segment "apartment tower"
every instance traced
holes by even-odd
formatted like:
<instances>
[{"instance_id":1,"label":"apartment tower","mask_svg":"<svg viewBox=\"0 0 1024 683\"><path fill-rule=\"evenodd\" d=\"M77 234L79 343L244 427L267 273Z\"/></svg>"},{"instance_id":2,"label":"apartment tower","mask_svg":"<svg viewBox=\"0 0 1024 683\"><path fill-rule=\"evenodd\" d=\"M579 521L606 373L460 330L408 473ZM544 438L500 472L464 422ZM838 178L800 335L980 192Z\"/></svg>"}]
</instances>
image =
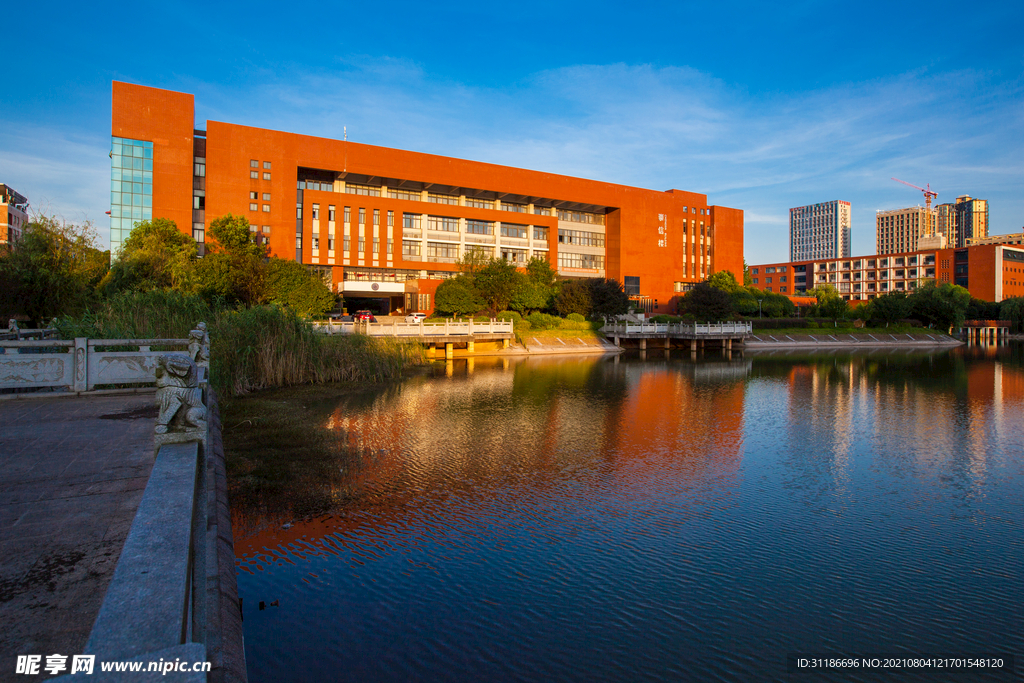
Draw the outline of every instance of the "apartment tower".
<instances>
[{"instance_id":1,"label":"apartment tower","mask_svg":"<svg viewBox=\"0 0 1024 683\"><path fill-rule=\"evenodd\" d=\"M958 196L954 203L948 203L937 205L937 218L938 232L946 237L947 243L950 247L957 248L966 246L968 239L986 238L988 234L989 212L987 200L975 199L967 195Z\"/></svg>"},{"instance_id":2,"label":"apartment tower","mask_svg":"<svg viewBox=\"0 0 1024 683\"><path fill-rule=\"evenodd\" d=\"M907 208L876 212L876 254L890 254L910 252L918 249L919 238L934 235L936 227L936 210L917 206Z\"/></svg>"},{"instance_id":3,"label":"apartment tower","mask_svg":"<svg viewBox=\"0 0 1024 683\"><path fill-rule=\"evenodd\" d=\"M827 202L790 209L790 261L797 261L820 258L848 257L851 249L850 218L851 206L850 202L836 200Z\"/></svg>"}]
</instances>

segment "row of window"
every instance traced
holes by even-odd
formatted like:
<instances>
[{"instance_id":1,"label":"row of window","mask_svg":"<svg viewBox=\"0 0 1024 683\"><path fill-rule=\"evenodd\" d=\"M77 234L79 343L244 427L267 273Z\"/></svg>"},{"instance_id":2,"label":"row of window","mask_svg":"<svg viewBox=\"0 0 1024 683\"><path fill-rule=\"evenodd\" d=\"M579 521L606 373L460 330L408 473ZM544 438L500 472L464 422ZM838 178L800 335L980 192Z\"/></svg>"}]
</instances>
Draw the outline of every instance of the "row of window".
<instances>
[{"instance_id":1,"label":"row of window","mask_svg":"<svg viewBox=\"0 0 1024 683\"><path fill-rule=\"evenodd\" d=\"M602 247L605 245L605 236L601 233L559 229L558 234L558 242L561 244L570 244L579 246Z\"/></svg>"}]
</instances>

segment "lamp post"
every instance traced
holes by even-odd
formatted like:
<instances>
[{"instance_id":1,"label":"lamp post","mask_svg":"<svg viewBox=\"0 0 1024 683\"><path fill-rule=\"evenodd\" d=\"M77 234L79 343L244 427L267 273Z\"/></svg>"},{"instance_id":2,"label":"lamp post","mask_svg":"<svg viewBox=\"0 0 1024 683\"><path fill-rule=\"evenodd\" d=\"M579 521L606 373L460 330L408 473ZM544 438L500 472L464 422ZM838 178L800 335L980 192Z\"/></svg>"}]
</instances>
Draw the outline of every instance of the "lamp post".
<instances>
[{"instance_id":1,"label":"lamp post","mask_svg":"<svg viewBox=\"0 0 1024 683\"><path fill-rule=\"evenodd\" d=\"M760 299L758 300L759 314L759 320L762 316L761 311L762 300Z\"/></svg>"}]
</instances>

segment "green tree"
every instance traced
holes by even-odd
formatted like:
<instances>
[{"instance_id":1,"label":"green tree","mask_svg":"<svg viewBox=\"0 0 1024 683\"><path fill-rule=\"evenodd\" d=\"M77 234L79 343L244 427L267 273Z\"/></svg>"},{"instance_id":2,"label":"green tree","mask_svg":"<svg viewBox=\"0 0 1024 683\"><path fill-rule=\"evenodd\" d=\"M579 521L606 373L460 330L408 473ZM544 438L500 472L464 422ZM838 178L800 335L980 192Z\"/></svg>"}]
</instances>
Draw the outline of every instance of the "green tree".
<instances>
[{"instance_id":1,"label":"green tree","mask_svg":"<svg viewBox=\"0 0 1024 683\"><path fill-rule=\"evenodd\" d=\"M911 302L904 292L896 291L878 297L871 302L871 313L872 317L885 322L887 327L891 324L908 317L911 311Z\"/></svg>"},{"instance_id":2,"label":"green tree","mask_svg":"<svg viewBox=\"0 0 1024 683\"><path fill-rule=\"evenodd\" d=\"M1024 297L1013 297L1002 301L1000 307L1000 319L1011 321L1013 330L1021 331L1024 324Z\"/></svg>"},{"instance_id":3,"label":"green tree","mask_svg":"<svg viewBox=\"0 0 1024 683\"><path fill-rule=\"evenodd\" d=\"M597 278L589 280L591 305L590 314L594 316L611 316L624 314L629 311L629 297L625 294L623 285L614 279L606 279Z\"/></svg>"},{"instance_id":4,"label":"green tree","mask_svg":"<svg viewBox=\"0 0 1024 683\"><path fill-rule=\"evenodd\" d=\"M848 308L848 304L833 286L826 284L822 284L817 286L808 292L816 298L817 303L816 307L819 316L835 319L844 318Z\"/></svg>"},{"instance_id":5,"label":"green tree","mask_svg":"<svg viewBox=\"0 0 1024 683\"><path fill-rule=\"evenodd\" d=\"M686 312L698 320L715 321L729 318L732 312L732 300L729 294L705 281L697 284L683 298L683 307Z\"/></svg>"},{"instance_id":6,"label":"green tree","mask_svg":"<svg viewBox=\"0 0 1024 683\"><path fill-rule=\"evenodd\" d=\"M90 223L72 224L53 216L39 215L25 225L18 243L14 248L0 256L0 309L14 315L26 315L35 325L43 325L57 315L79 313L96 298L96 287L109 269L109 252L101 251L97 247L97 236Z\"/></svg>"},{"instance_id":7,"label":"green tree","mask_svg":"<svg viewBox=\"0 0 1024 683\"><path fill-rule=\"evenodd\" d=\"M532 257L526 266L525 278L520 282L509 305L511 309L525 314L531 311L536 311L551 308L554 298L558 291L557 280L557 273L546 259L538 257Z\"/></svg>"},{"instance_id":8,"label":"green tree","mask_svg":"<svg viewBox=\"0 0 1024 683\"><path fill-rule=\"evenodd\" d=\"M792 316L795 311L795 306L790 298L784 295L770 292L764 292L761 309L764 316L776 318L787 317Z\"/></svg>"},{"instance_id":9,"label":"green tree","mask_svg":"<svg viewBox=\"0 0 1024 683\"><path fill-rule=\"evenodd\" d=\"M759 311L758 301L764 299L764 292L755 288L741 288L730 294L733 311L742 316L750 317L758 315Z\"/></svg>"},{"instance_id":10,"label":"green tree","mask_svg":"<svg viewBox=\"0 0 1024 683\"><path fill-rule=\"evenodd\" d=\"M191 237L182 233L173 221L161 218L139 222L124 242L108 276L103 280L103 288L109 293L127 290L145 292L157 289L177 289L190 292L194 287L197 247Z\"/></svg>"},{"instance_id":11,"label":"green tree","mask_svg":"<svg viewBox=\"0 0 1024 683\"><path fill-rule=\"evenodd\" d=\"M743 266L743 286L746 287L753 285L753 280L751 275L750 270L744 257Z\"/></svg>"},{"instance_id":12,"label":"green tree","mask_svg":"<svg viewBox=\"0 0 1024 683\"><path fill-rule=\"evenodd\" d=\"M516 268L514 264L502 258L492 258L484 265L476 270L473 277L473 284L477 292L494 314L503 310L507 310L517 291L525 283L526 279Z\"/></svg>"},{"instance_id":13,"label":"green tree","mask_svg":"<svg viewBox=\"0 0 1024 683\"><path fill-rule=\"evenodd\" d=\"M229 300L239 301L247 305L263 303L267 299L265 261L267 254L266 246L256 243L246 217L227 214L213 220L206 232L208 239L206 247L207 255L197 263L198 290L206 296L222 296Z\"/></svg>"},{"instance_id":14,"label":"green tree","mask_svg":"<svg viewBox=\"0 0 1024 683\"><path fill-rule=\"evenodd\" d=\"M434 297L434 307L437 312L443 315L461 316L474 314L483 309L486 304L476 291L471 278L465 275L459 276L446 280L439 285Z\"/></svg>"},{"instance_id":15,"label":"green tree","mask_svg":"<svg viewBox=\"0 0 1024 683\"><path fill-rule=\"evenodd\" d=\"M968 290L948 282L938 286L934 281L930 281L918 288L910 295L912 315L923 322L938 329L950 330L961 327L965 318L971 297Z\"/></svg>"},{"instance_id":16,"label":"green tree","mask_svg":"<svg viewBox=\"0 0 1024 683\"><path fill-rule=\"evenodd\" d=\"M572 313L577 313L586 317L590 315L592 306L591 289L588 281L579 279L564 280L555 301L555 308L563 317Z\"/></svg>"},{"instance_id":17,"label":"green tree","mask_svg":"<svg viewBox=\"0 0 1024 683\"><path fill-rule=\"evenodd\" d=\"M710 276L707 281L708 284L730 294L742 289L732 272L726 270L722 270L715 273Z\"/></svg>"},{"instance_id":18,"label":"green tree","mask_svg":"<svg viewBox=\"0 0 1024 683\"><path fill-rule=\"evenodd\" d=\"M287 306L303 317L314 318L323 316L334 307L336 298L319 274L296 261L272 257L266 264L267 275L266 280L268 298L271 303Z\"/></svg>"}]
</instances>

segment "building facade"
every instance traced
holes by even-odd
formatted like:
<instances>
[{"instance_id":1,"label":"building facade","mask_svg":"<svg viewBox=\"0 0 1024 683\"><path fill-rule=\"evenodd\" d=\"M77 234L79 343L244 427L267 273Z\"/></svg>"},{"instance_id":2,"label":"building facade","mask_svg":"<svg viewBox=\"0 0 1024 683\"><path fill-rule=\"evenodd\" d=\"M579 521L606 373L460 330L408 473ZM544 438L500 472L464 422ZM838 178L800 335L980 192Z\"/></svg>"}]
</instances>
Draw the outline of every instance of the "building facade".
<instances>
[{"instance_id":1,"label":"building facade","mask_svg":"<svg viewBox=\"0 0 1024 683\"><path fill-rule=\"evenodd\" d=\"M917 250L920 239L934 234L936 229L936 210L919 206L907 208L876 212L876 254L906 253Z\"/></svg>"},{"instance_id":2,"label":"building facade","mask_svg":"<svg viewBox=\"0 0 1024 683\"><path fill-rule=\"evenodd\" d=\"M0 184L0 246L6 247L17 242L21 235L24 226L28 221L28 199L5 184Z\"/></svg>"},{"instance_id":3,"label":"building facade","mask_svg":"<svg viewBox=\"0 0 1024 683\"><path fill-rule=\"evenodd\" d=\"M989 245L993 244L1010 245L1024 245L1024 232L1019 233L1014 233L995 235L991 235L986 237L968 238L966 241L967 246Z\"/></svg>"},{"instance_id":4,"label":"building facade","mask_svg":"<svg viewBox=\"0 0 1024 683\"><path fill-rule=\"evenodd\" d=\"M761 264L749 266L753 285L761 290L790 295L802 295L819 285L833 285L847 301L866 301L891 292L910 292L931 279L941 283L951 282L968 289L975 298L998 302L1006 298L1024 296L1024 247L989 244L957 249L953 248L922 250L893 254L879 254L854 258L818 259L795 262Z\"/></svg>"},{"instance_id":5,"label":"building facade","mask_svg":"<svg viewBox=\"0 0 1024 683\"><path fill-rule=\"evenodd\" d=\"M967 246L967 240L988 237L989 215L988 200L975 199L967 195L962 195L953 203L945 203L937 206L937 231L944 236L949 247L956 248Z\"/></svg>"},{"instance_id":6,"label":"building facade","mask_svg":"<svg viewBox=\"0 0 1024 683\"><path fill-rule=\"evenodd\" d=\"M790 209L790 258L794 261L819 258L827 258L849 256L851 247L851 202L836 200L827 202Z\"/></svg>"},{"instance_id":7,"label":"building facade","mask_svg":"<svg viewBox=\"0 0 1024 683\"><path fill-rule=\"evenodd\" d=\"M247 217L257 240L267 245L272 255L296 260L320 271L336 291L350 298L376 299L387 311L431 310L437 284L458 272L457 260L471 251L524 265L532 257L545 257L563 277L605 277L617 279L641 308L650 311L673 311L673 298L714 272L727 269L740 279L743 268L743 211L709 204L704 194L674 190L662 192L464 160L210 121L204 131L194 128L194 96L114 81L112 114L111 249L115 253L135 223L150 218L170 218L202 246L210 220L229 213Z\"/></svg>"}]
</instances>

